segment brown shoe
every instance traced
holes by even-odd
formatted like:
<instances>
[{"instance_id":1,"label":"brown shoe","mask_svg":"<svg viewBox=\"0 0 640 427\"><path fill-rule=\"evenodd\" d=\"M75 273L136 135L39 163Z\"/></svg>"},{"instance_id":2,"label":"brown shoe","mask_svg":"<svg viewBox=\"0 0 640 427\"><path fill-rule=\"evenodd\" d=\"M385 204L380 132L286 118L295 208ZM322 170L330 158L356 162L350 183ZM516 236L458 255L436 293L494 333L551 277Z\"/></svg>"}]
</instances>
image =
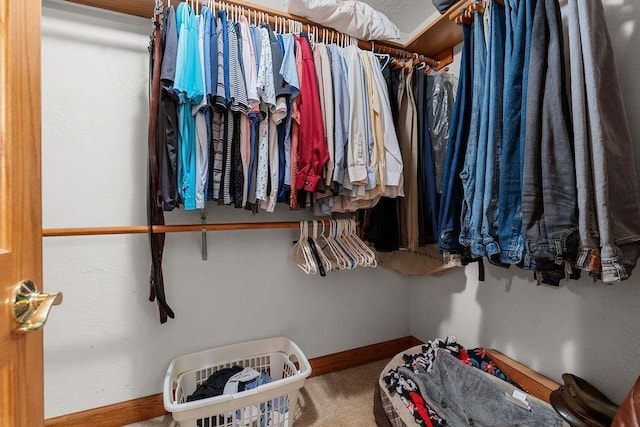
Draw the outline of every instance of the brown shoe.
<instances>
[{"instance_id":1,"label":"brown shoe","mask_svg":"<svg viewBox=\"0 0 640 427\"><path fill-rule=\"evenodd\" d=\"M595 387L585 380L572 374L565 373L562 376L566 389L578 403L578 404L587 409L589 413L597 415L603 420L608 420L610 424L619 408L619 406L612 401Z\"/></svg>"}]
</instances>

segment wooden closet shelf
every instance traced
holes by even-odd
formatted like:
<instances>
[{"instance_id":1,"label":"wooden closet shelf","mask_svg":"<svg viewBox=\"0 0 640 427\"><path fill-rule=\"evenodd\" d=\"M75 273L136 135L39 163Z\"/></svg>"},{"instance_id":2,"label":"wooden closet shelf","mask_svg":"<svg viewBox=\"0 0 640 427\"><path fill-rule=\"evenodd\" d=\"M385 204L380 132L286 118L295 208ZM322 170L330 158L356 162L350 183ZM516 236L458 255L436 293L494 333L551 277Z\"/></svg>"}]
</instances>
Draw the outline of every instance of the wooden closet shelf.
<instances>
[{"instance_id":1,"label":"wooden closet shelf","mask_svg":"<svg viewBox=\"0 0 640 427\"><path fill-rule=\"evenodd\" d=\"M377 41L371 42L359 40L358 44L361 49L368 50L372 49L400 56L411 56L415 53L426 56L425 61L430 65L437 68L447 66L452 60L452 47L437 50L439 57L429 54L422 50L410 49L405 45L389 41ZM154 0L65 0L70 2L117 12L147 18L152 18L154 7ZM268 15L270 24L275 25L276 17L295 20L303 24L307 30L306 26L320 30L319 38L326 32L340 34L331 28L321 26L314 22L304 18L274 9L239 0L228 0L223 2L233 6L237 6L246 10L246 16L253 15L253 11L263 12ZM418 45L422 47L431 45L429 41ZM460 32L460 41L462 36ZM176 0L176 4L180 2Z\"/></svg>"},{"instance_id":2,"label":"wooden closet shelf","mask_svg":"<svg viewBox=\"0 0 640 427\"><path fill-rule=\"evenodd\" d=\"M454 21L455 16L459 15L462 9L469 7L473 0L460 0L452 6L444 13L426 27L426 28L407 43L406 49L412 51L419 51L442 62L447 62L447 56L452 55L449 63L453 61L453 47L463 41L462 30Z\"/></svg>"}]
</instances>

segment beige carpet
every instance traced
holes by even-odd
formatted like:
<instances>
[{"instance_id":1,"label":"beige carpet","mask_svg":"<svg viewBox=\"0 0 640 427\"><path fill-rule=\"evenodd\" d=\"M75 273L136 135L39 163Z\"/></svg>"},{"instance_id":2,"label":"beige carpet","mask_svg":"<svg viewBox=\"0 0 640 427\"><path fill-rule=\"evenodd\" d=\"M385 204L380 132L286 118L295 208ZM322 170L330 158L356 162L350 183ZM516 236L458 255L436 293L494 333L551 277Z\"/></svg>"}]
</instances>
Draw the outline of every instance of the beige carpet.
<instances>
[{"instance_id":1,"label":"beige carpet","mask_svg":"<svg viewBox=\"0 0 640 427\"><path fill-rule=\"evenodd\" d=\"M295 422L295 427L319 426L344 427L373 427L375 423L372 411L374 386L381 371L389 360L384 360L329 374L311 378L306 381L300 395L298 416ZM151 427L170 426L172 420L171 415L129 425L139 427Z\"/></svg>"}]
</instances>

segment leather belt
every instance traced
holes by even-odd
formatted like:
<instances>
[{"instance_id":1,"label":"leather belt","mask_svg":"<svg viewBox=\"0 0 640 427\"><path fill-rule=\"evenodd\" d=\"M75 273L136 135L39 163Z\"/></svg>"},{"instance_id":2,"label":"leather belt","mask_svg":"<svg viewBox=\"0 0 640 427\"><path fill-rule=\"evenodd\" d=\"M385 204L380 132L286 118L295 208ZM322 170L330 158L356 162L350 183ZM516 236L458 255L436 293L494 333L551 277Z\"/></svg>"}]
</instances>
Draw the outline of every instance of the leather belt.
<instances>
[{"instance_id":1,"label":"leather belt","mask_svg":"<svg viewBox=\"0 0 640 427\"><path fill-rule=\"evenodd\" d=\"M161 34L162 10L156 8L154 19L154 32L150 42L150 79L151 83L150 92L150 109L148 129L148 150L149 154L148 175L147 220L149 227L149 237L152 261L150 275L150 301L157 300L159 311L160 322L165 323L168 317L174 318L174 313L167 303L165 298L162 262L165 237L165 233L153 233L153 225L165 225L163 209L157 202L157 198L159 183L159 174L157 134L161 83L160 78L163 52Z\"/></svg>"}]
</instances>

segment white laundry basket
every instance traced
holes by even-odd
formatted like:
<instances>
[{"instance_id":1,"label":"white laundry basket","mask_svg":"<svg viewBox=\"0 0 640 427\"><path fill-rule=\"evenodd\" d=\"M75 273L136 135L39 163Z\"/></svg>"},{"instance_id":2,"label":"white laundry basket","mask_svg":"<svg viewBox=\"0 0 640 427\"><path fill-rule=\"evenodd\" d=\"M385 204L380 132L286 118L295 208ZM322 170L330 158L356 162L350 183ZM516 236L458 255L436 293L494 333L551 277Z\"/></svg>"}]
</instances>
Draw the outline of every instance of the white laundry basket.
<instances>
[{"instance_id":1,"label":"white laundry basket","mask_svg":"<svg viewBox=\"0 0 640 427\"><path fill-rule=\"evenodd\" d=\"M278 337L226 346L178 357L171 362L164 381L163 396L164 407L181 426L218 427L266 427L270 426L289 427L293 425L296 412L299 391L304 385L305 380L311 373L311 367L305 355L293 341L285 337ZM191 394L216 371L233 366L252 367L259 372L264 372L270 375L272 382L247 391L213 397L190 402L186 401L187 396Z\"/></svg>"}]
</instances>

